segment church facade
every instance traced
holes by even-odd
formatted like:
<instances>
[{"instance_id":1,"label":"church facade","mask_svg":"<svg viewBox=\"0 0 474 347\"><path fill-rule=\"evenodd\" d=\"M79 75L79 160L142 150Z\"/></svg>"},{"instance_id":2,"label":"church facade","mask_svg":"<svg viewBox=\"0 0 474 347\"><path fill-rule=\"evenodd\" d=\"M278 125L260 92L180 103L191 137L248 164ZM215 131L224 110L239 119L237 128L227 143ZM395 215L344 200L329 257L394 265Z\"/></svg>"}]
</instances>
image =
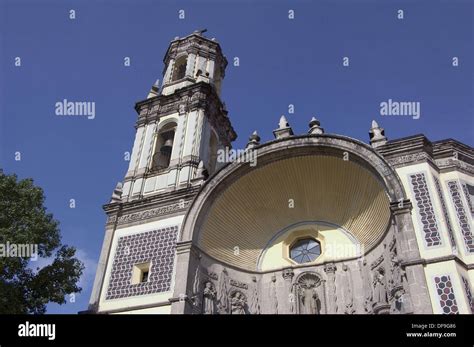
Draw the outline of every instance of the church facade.
<instances>
[{"instance_id":1,"label":"church facade","mask_svg":"<svg viewBox=\"0 0 474 347\"><path fill-rule=\"evenodd\" d=\"M251 135L245 151L235 153L229 150L236 136L220 93L227 63L218 41L205 37L201 31L172 41L165 55L163 83L154 85L146 99L137 103L136 134L128 170L122 183L118 184L109 203L104 207L107 217L104 239L88 313L233 314L409 314L413 313L474 314L474 232L472 222L474 210L474 149L453 139L432 142L422 134L388 141L382 128L374 121L371 126L369 144L343 135L327 134L317 119L310 119L308 134L295 134L285 118L281 117L272 141L261 143L257 132Z\"/></svg>"}]
</instances>

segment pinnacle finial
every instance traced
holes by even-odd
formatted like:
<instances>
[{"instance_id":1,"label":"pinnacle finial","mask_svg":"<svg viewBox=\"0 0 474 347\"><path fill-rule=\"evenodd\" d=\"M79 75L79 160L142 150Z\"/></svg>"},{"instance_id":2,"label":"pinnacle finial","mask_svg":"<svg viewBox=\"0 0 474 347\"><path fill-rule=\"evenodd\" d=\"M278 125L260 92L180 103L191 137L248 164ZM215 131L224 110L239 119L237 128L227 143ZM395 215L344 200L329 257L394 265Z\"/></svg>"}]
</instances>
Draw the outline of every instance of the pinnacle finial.
<instances>
[{"instance_id":1,"label":"pinnacle finial","mask_svg":"<svg viewBox=\"0 0 474 347\"><path fill-rule=\"evenodd\" d=\"M122 182L118 182L114 190L111 198L110 203L115 203L120 202L122 201L121 197L123 192L123 187Z\"/></svg>"},{"instance_id":2,"label":"pinnacle finial","mask_svg":"<svg viewBox=\"0 0 474 347\"><path fill-rule=\"evenodd\" d=\"M383 145L387 143L387 138L385 135L384 129L379 126L377 122L373 120L371 125L372 125L370 130L369 133L370 139L370 143L372 147L376 148Z\"/></svg>"},{"instance_id":3,"label":"pinnacle finial","mask_svg":"<svg viewBox=\"0 0 474 347\"><path fill-rule=\"evenodd\" d=\"M249 138L249 142L247 143L246 148L252 148L259 145L260 143L260 139L261 139L256 130L255 130Z\"/></svg>"},{"instance_id":4,"label":"pinnacle finial","mask_svg":"<svg viewBox=\"0 0 474 347\"><path fill-rule=\"evenodd\" d=\"M320 128L320 121L314 117L313 116L309 123L309 128L310 128L308 132L309 134L318 135L324 134L324 130L321 126Z\"/></svg>"},{"instance_id":5,"label":"pinnacle finial","mask_svg":"<svg viewBox=\"0 0 474 347\"><path fill-rule=\"evenodd\" d=\"M279 123L279 128L273 131L275 138L281 138L291 136L293 135L293 131L284 115L283 114L280 118Z\"/></svg>"},{"instance_id":6,"label":"pinnacle finial","mask_svg":"<svg viewBox=\"0 0 474 347\"><path fill-rule=\"evenodd\" d=\"M280 118L279 123L279 128L282 129L289 127L289 124L285 116L283 114Z\"/></svg>"}]
</instances>

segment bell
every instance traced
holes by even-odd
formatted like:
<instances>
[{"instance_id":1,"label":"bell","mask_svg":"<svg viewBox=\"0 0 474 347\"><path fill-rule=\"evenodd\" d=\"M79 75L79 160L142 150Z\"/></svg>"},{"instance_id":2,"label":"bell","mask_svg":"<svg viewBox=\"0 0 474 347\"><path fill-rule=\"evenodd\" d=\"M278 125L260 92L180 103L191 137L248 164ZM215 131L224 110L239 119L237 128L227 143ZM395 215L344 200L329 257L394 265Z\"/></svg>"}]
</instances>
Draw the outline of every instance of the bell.
<instances>
[{"instance_id":1,"label":"bell","mask_svg":"<svg viewBox=\"0 0 474 347\"><path fill-rule=\"evenodd\" d=\"M171 138L168 138L160 149L160 152L165 155L170 155L172 150L173 143L173 139Z\"/></svg>"}]
</instances>

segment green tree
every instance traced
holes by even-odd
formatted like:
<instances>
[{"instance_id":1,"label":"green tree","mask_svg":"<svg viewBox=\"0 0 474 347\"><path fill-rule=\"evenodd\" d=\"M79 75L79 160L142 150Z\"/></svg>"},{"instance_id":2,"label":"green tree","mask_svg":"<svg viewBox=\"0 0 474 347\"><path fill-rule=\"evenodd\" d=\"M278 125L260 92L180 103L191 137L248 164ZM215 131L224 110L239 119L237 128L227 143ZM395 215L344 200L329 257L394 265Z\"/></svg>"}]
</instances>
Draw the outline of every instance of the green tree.
<instances>
[{"instance_id":1,"label":"green tree","mask_svg":"<svg viewBox=\"0 0 474 347\"><path fill-rule=\"evenodd\" d=\"M59 224L44 206L44 195L42 189L34 185L32 179L18 180L17 175L6 175L0 168L0 245L3 245L3 251L0 255L0 314L41 314L46 312L46 304L50 302L65 304L67 294L78 293L82 290L77 285L84 268L83 264L75 256L75 248L61 244ZM27 257L6 257L5 251L6 245L21 244L38 245L38 257L47 258L54 257L52 263L40 269L35 266L35 262Z\"/></svg>"}]
</instances>

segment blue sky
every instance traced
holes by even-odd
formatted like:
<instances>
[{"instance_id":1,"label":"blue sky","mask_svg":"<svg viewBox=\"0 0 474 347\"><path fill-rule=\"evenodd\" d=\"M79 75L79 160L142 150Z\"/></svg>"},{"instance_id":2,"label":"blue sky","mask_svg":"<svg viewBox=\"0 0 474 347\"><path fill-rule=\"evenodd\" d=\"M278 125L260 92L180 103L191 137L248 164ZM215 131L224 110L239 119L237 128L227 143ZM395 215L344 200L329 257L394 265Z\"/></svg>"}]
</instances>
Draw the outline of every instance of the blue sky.
<instances>
[{"instance_id":1,"label":"blue sky","mask_svg":"<svg viewBox=\"0 0 474 347\"><path fill-rule=\"evenodd\" d=\"M73 313L86 309L104 233L105 216L101 206L107 202L117 182L122 180L127 169L124 152L132 150L136 117L134 103L145 98L154 80L162 78L163 58L169 43L176 36L182 37L197 29L208 28L206 36L217 39L229 61L222 94L238 137L233 147L242 148L253 130L257 130L264 141L271 140L281 114L286 115L296 134L307 133L309 119L315 115L328 133L338 133L368 142L368 132L372 119L377 120L390 140L423 132L432 141L451 137L473 146L474 76L473 1L225 1L99 1L0 1L0 167L23 178L32 177L45 191L47 207L60 222L64 243L76 246L87 267L81 283L84 289L75 302L62 305L49 305L48 313ZM90 120L85 117L62 117L55 115L55 103L63 100L96 102L96 117ZM408 116L380 116L380 103L388 100L421 102L421 118L416 120ZM69 19L69 9L76 10L76 20ZM124 57L131 57L131 67L124 67ZM185 9L185 20L178 19L179 9ZM458 57L460 66L452 67L452 57ZM240 67L232 66L233 57L239 57ZM398 9L404 10L404 20L397 19ZM15 57L21 57L21 67L14 67ZM288 104L294 104L295 114L288 114ZM69 199L76 199L76 208L69 208ZM289 9L295 10L295 19L288 19ZM349 57L349 67L342 66L343 57ZM21 161L15 161L16 151L21 152Z\"/></svg>"}]
</instances>

